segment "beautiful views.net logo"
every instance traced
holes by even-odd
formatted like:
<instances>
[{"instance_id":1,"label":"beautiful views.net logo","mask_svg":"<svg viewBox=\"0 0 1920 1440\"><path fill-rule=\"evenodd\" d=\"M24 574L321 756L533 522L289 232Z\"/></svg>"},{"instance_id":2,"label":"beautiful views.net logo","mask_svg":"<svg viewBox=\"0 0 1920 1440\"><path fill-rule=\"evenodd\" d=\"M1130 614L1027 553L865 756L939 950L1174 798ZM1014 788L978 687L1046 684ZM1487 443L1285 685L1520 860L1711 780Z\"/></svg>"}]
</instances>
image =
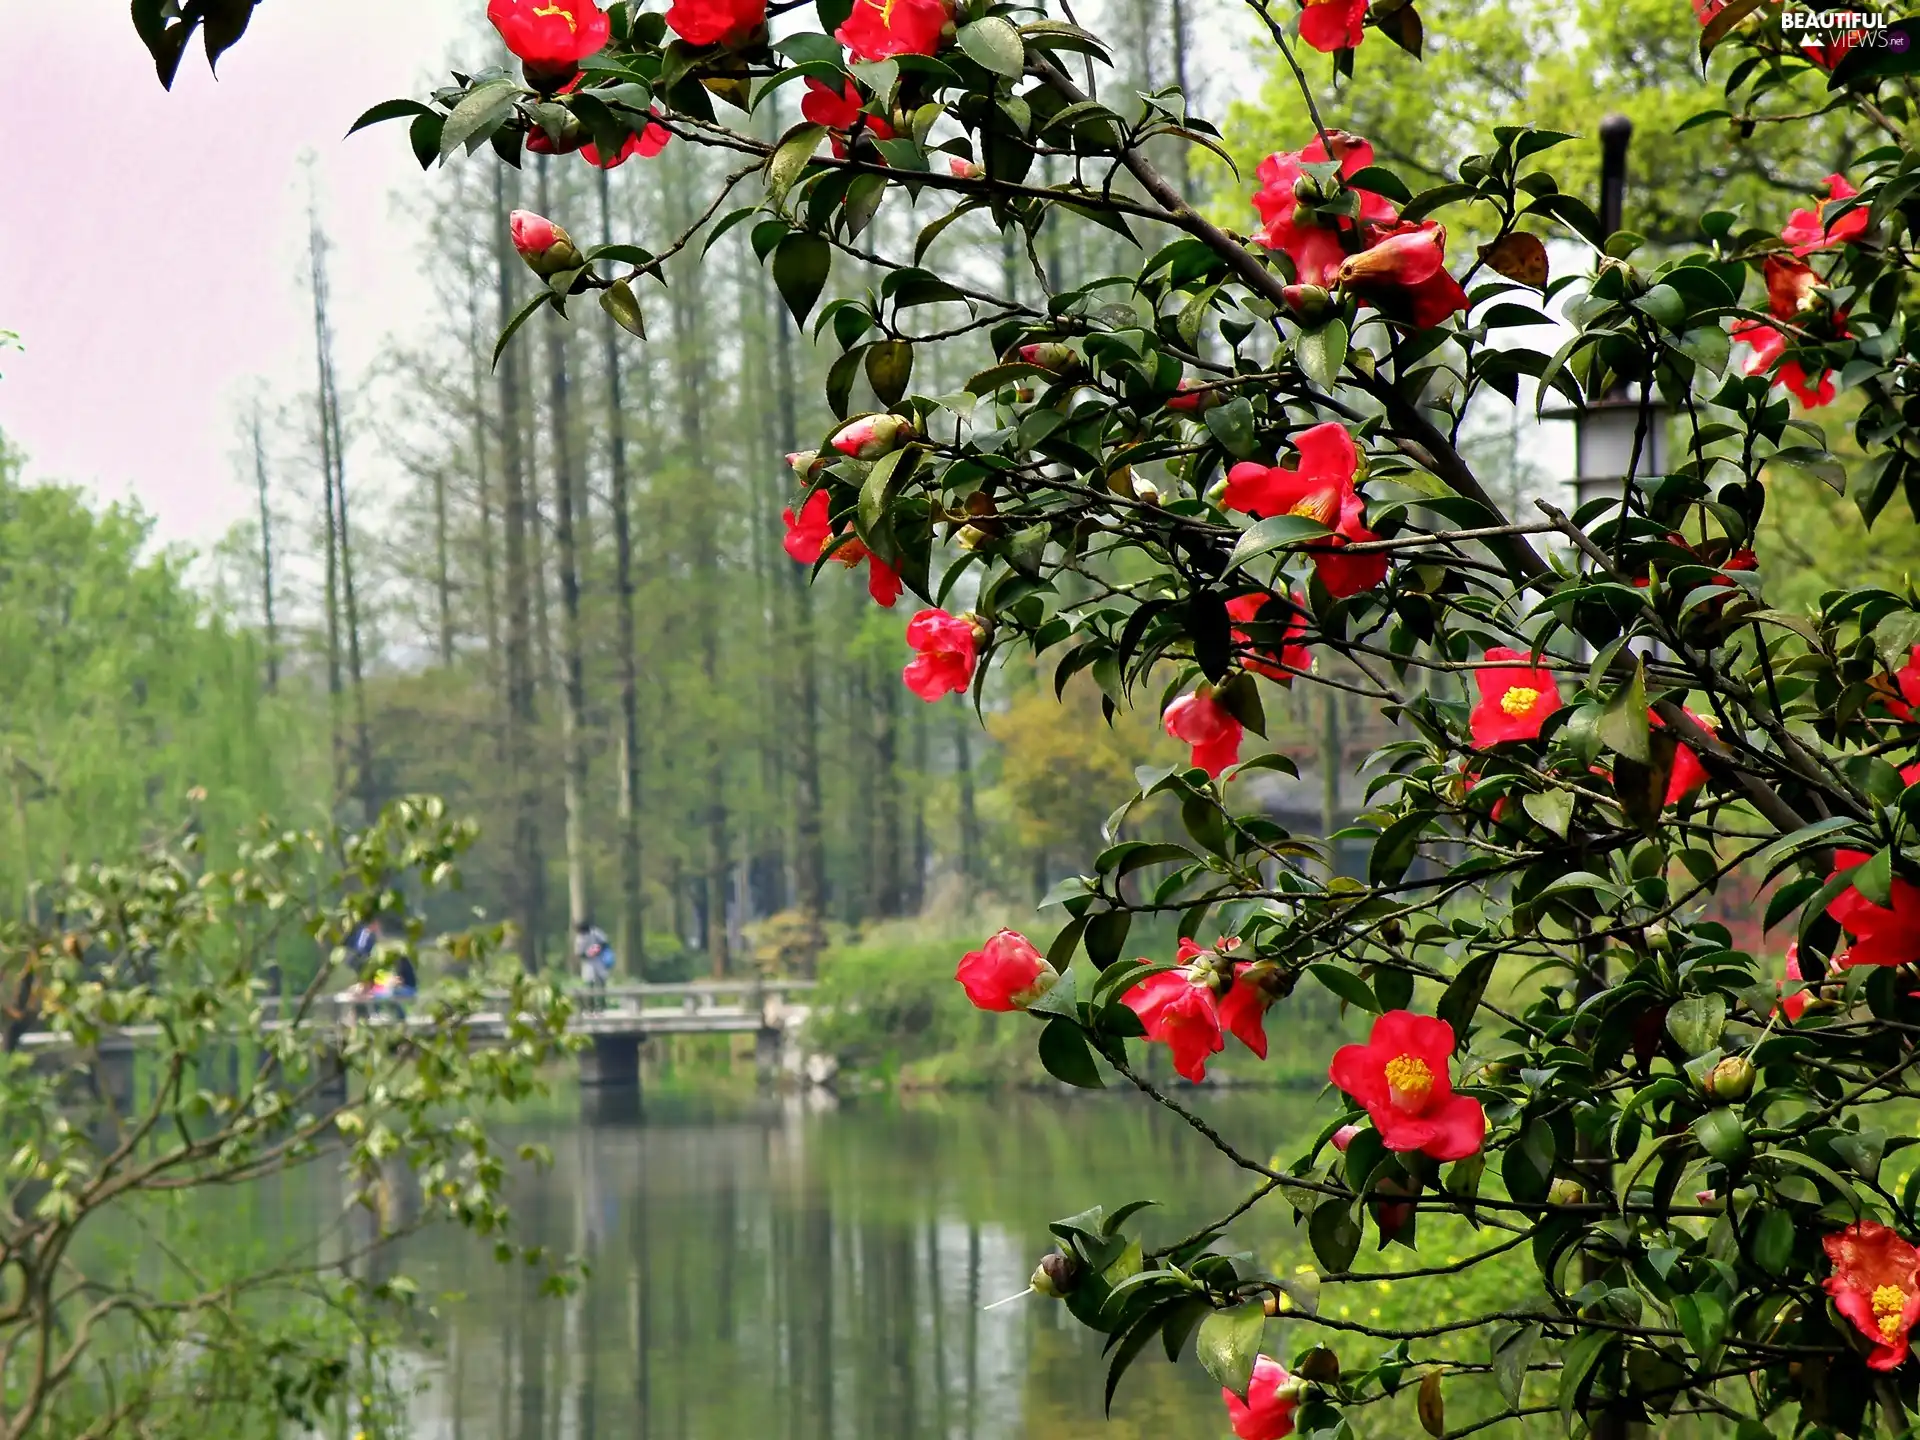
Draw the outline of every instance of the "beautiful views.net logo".
<instances>
[{"instance_id":1,"label":"beautiful views.net logo","mask_svg":"<svg viewBox=\"0 0 1920 1440\"><path fill-rule=\"evenodd\" d=\"M1796 39L1801 48L1824 52L1862 47L1883 48L1897 53L1907 51L1911 38L1905 31L1891 28L1889 16L1871 11L1843 9L1818 10L1801 5L1786 8L1781 18L1783 32L1790 39Z\"/></svg>"}]
</instances>

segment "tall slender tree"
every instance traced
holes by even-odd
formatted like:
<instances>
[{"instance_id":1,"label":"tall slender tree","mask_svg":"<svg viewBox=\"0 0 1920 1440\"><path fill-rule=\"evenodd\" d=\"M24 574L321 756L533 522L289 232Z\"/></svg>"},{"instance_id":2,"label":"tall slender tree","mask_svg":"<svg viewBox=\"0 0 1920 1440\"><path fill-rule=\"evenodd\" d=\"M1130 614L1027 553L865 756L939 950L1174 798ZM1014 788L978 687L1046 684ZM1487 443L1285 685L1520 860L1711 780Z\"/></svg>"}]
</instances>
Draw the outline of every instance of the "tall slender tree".
<instances>
[{"instance_id":1,"label":"tall slender tree","mask_svg":"<svg viewBox=\"0 0 1920 1440\"><path fill-rule=\"evenodd\" d=\"M618 792L620 902L616 947L635 977L645 971L645 903L641 830L642 774L641 765L633 535L620 328L609 313L605 318L604 378L608 405L610 498L615 546L616 669L619 687ZM602 167L596 175L603 234L610 244L613 233L609 172Z\"/></svg>"},{"instance_id":2,"label":"tall slender tree","mask_svg":"<svg viewBox=\"0 0 1920 1440\"><path fill-rule=\"evenodd\" d=\"M523 964L530 972L540 965L545 882L539 827L538 779L533 754L533 731L536 719L533 643L532 577L529 562L529 531L536 518L529 500L523 452L524 381L519 354L510 345L498 363L498 384L504 514L508 770L513 799L513 835L510 897ZM496 173L494 231L499 326L504 329L517 309L521 264L509 238L509 220L512 203L505 171Z\"/></svg>"},{"instance_id":3,"label":"tall slender tree","mask_svg":"<svg viewBox=\"0 0 1920 1440\"><path fill-rule=\"evenodd\" d=\"M280 665L278 630L276 614L275 557L268 471L261 402L256 398L252 411L250 431L258 505L261 567L261 596L266 662L266 686L268 693L276 693L279 687Z\"/></svg>"},{"instance_id":4,"label":"tall slender tree","mask_svg":"<svg viewBox=\"0 0 1920 1440\"><path fill-rule=\"evenodd\" d=\"M567 350L566 321L556 310L548 311L546 333L556 543L561 603L561 696L564 833L570 923L577 928L589 918L585 804L585 685L581 615L580 556L577 549L576 520L578 481L573 463L572 400ZM550 158L542 156L537 169L541 211L551 211Z\"/></svg>"}]
</instances>

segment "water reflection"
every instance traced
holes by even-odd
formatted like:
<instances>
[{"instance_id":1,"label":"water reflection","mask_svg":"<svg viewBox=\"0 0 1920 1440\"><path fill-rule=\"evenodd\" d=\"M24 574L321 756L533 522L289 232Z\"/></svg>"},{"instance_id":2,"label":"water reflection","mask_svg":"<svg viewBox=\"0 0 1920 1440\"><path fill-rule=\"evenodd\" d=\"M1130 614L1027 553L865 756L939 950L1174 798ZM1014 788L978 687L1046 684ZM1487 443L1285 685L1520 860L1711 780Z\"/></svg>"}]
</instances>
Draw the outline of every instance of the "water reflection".
<instances>
[{"instance_id":1,"label":"water reflection","mask_svg":"<svg viewBox=\"0 0 1920 1440\"><path fill-rule=\"evenodd\" d=\"M649 1098L642 1114L583 1114L582 1119L504 1126L502 1139L550 1144L554 1167L517 1178L514 1197L522 1238L586 1257L593 1278L568 1300L541 1299L535 1273L495 1267L469 1239L438 1231L413 1243L403 1262L427 1292L464 1292L442 1308L445 1322L414 1407L415 1434L435 1440L557 1440L614 1435L676 1440L935 1440L1210 1438L1224 1433L1216 1394L1190 1362L1177 1370L1155 1358L1129 1372L1110 1424L1102 1419L1099 1344L1054 1305L1029 1299L991 1311L982 1307L1024 1288L1050 1218L1158 1190L1149 1239L1186 1233L1244 1193L1244 1180L1175 1119L1128 1100L1015 1096L851 1105L830 1111L793 1101L727 1107ZM1305 1097L1267 1095L1218 1101L1235 1133L1275 1143L1312 1123Z\"/></svg>"}]
</instances>

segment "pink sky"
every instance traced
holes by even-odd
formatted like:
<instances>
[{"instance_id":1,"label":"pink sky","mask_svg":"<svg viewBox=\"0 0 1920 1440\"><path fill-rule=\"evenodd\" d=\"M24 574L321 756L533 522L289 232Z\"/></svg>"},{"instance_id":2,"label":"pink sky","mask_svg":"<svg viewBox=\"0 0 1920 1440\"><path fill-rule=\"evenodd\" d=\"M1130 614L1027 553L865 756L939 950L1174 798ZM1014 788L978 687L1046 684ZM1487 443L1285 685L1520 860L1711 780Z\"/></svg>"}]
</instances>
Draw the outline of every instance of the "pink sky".
<instances>
[{"instance_id":1,"label":"pink sky","mask_svg":"<svg viewBox=\"0 0 1920 1440\"><path fill-rule=\"evenodd\" d=\"M268 0L215 82L196 49L170 95L161 89L128 21L126 0L0 0L0 84L31 143L10 146L0 176L0 327L20 332L25 353L0 352L0 429L31 455L33 476L83 482L105 497L137 496L170 539L215 540L250 503L231 466L236 410L261 377L285 397L311 384L311 338L302 277L309 153L336 243L333 277L342 370L351 384L385 337L420 324L415 234L388 197L419 179L399 126L342 139L353 118L374 101L415 91L478 7L467 0Z\"/></svg>"}]
</instances>

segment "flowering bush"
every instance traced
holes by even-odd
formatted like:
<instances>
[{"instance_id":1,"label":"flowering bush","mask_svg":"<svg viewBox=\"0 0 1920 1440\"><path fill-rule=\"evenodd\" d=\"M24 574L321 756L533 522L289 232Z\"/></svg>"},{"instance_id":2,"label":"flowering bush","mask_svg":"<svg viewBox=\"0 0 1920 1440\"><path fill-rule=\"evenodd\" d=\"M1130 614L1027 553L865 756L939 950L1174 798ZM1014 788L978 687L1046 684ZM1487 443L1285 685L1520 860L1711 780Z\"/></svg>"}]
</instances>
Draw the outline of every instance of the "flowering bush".
<instances>
[{"instance_id":1,"label":"flowering bush","mask_svg":"<svg viewBox=\"0 0 1920 1440\"><path fill-rule=\"evenodd\" d=\"M1127 1233L1137 1204L1060 1220L1033 1287L1109 1338L1109 1392L1155 1339L1218 1379L1236 1435L1341 1437L1417 1369L1419 1423L1443 1437L1551 1411L1606 1437L1650 1417L1698 1413L1825 1434L1905 1434L1920 1375L1909 1356L1920 1192L1882 1103L1910 1096L1920 1049L1920 792L1911 788L1920 603L1913 592L1835 591L1809 614L1769 606L1770 556L1754 542L1775 470L1800 466L1851 492L1870 523L1900 494L1920 508L1920 365L1911 349L1920 165L1892 52L1833 35L1806 49L1759 0L1699 4L1701 57L1726 76L1730 108L1689 123L1791 124L1806 94L1856 127L1846 174L1802 178L1811 203L1774 231L1703 199L1692 246L1653 257L1554 177L1565 134L1505 126L1424 191L1317 116L1306 49L1364 85L1367 30L1420 53L1418 2L1250 7L1300 79L1313 129L1260 166L1240 228L1220 226L1178 190L1155 157L1218 134L1171 89L1135 99L1091 88L1107 47L1070 19L984 0L825 0L764 30L760 8L681 0L665 18L627 4L565 7L578 45L495 0L528 78L483 70L423 101L389 101L363 122L404 118L429 164L579 128L609 156L652 127L747 160L693 226L657 252L626 244L583 250L529 222L516 232L544 286L521 315L592 292L637 330L637 287L690 246L744 223L795 317L839 348L826 387L836 426L802 456L787 549L801 563L868 561L876 600L920 596L909 685L928 697L967 687L1016 649L1093 678L1110 709L1147 704L1191 750L1190 766L1142 773L1089 872L1054 890L1063 925L1045 948L1003 933L960 962L959 981L980 1005L1032 1015L1044 1064L1069 1085L1129 1084L1183 1115L1249 1177L1212 1228L1152 1252ZM1255 1049L1301 983L1377 1017L1370 1042L1327 1057L1344 1109L1302 1153L1270 1159L1263 1137L1221 1135L1136 1065L1141 1043L1166 1045L1189 1080L1235 1035ZM1246 778L1292 765L1264 748L1262 685L1305 677L1379 706L1400 734L1369 760L1363 874L1333 874L1326 839L1290 835ZM1485 396L1631 414L1632 452L1603 495L1575 508L1499 501L1460 444L1469 408ZM962 282L929 255L954 217L985 214L1019 246L1046 227L1097 223L1141 242L1135 269L1035 301ZM1483 1314L1401 1325L1321 1313L1323 1294L1364 1278L1409 1288L1492 1264L1528 1268ZM1312 1276L1276 1275L1221 1243L1229 1223L1253 1206L1290 1208L1318 1258ZM1703 907L1744 875L1763 887L1755 916L1792 962L1744 948ZM913 389L918 349L974 347L978 370L957 394ZM789 75L809 81L801 121L777 135L716 105L764 109ZM1137 915L1178 916L1179 954L1136 959L1127 939ZM1132 810L1166 798L1185 826L1182 841L1119 838ZM1863 460L1848 473L1810 410L1845 398ZM882 203L926 217L911 249L867 233ZM1482 1238L1443 1266L1420 1248L1438 1223ZM1355 1270L1367 1234L1418 1255L1383 1271ZM840 257L859 257L863 289L823 301ZM1546 238L1582 259L1554 277ZM1508 333L1559 325L1551 350Z\"/></svg>"}]
</instances>

